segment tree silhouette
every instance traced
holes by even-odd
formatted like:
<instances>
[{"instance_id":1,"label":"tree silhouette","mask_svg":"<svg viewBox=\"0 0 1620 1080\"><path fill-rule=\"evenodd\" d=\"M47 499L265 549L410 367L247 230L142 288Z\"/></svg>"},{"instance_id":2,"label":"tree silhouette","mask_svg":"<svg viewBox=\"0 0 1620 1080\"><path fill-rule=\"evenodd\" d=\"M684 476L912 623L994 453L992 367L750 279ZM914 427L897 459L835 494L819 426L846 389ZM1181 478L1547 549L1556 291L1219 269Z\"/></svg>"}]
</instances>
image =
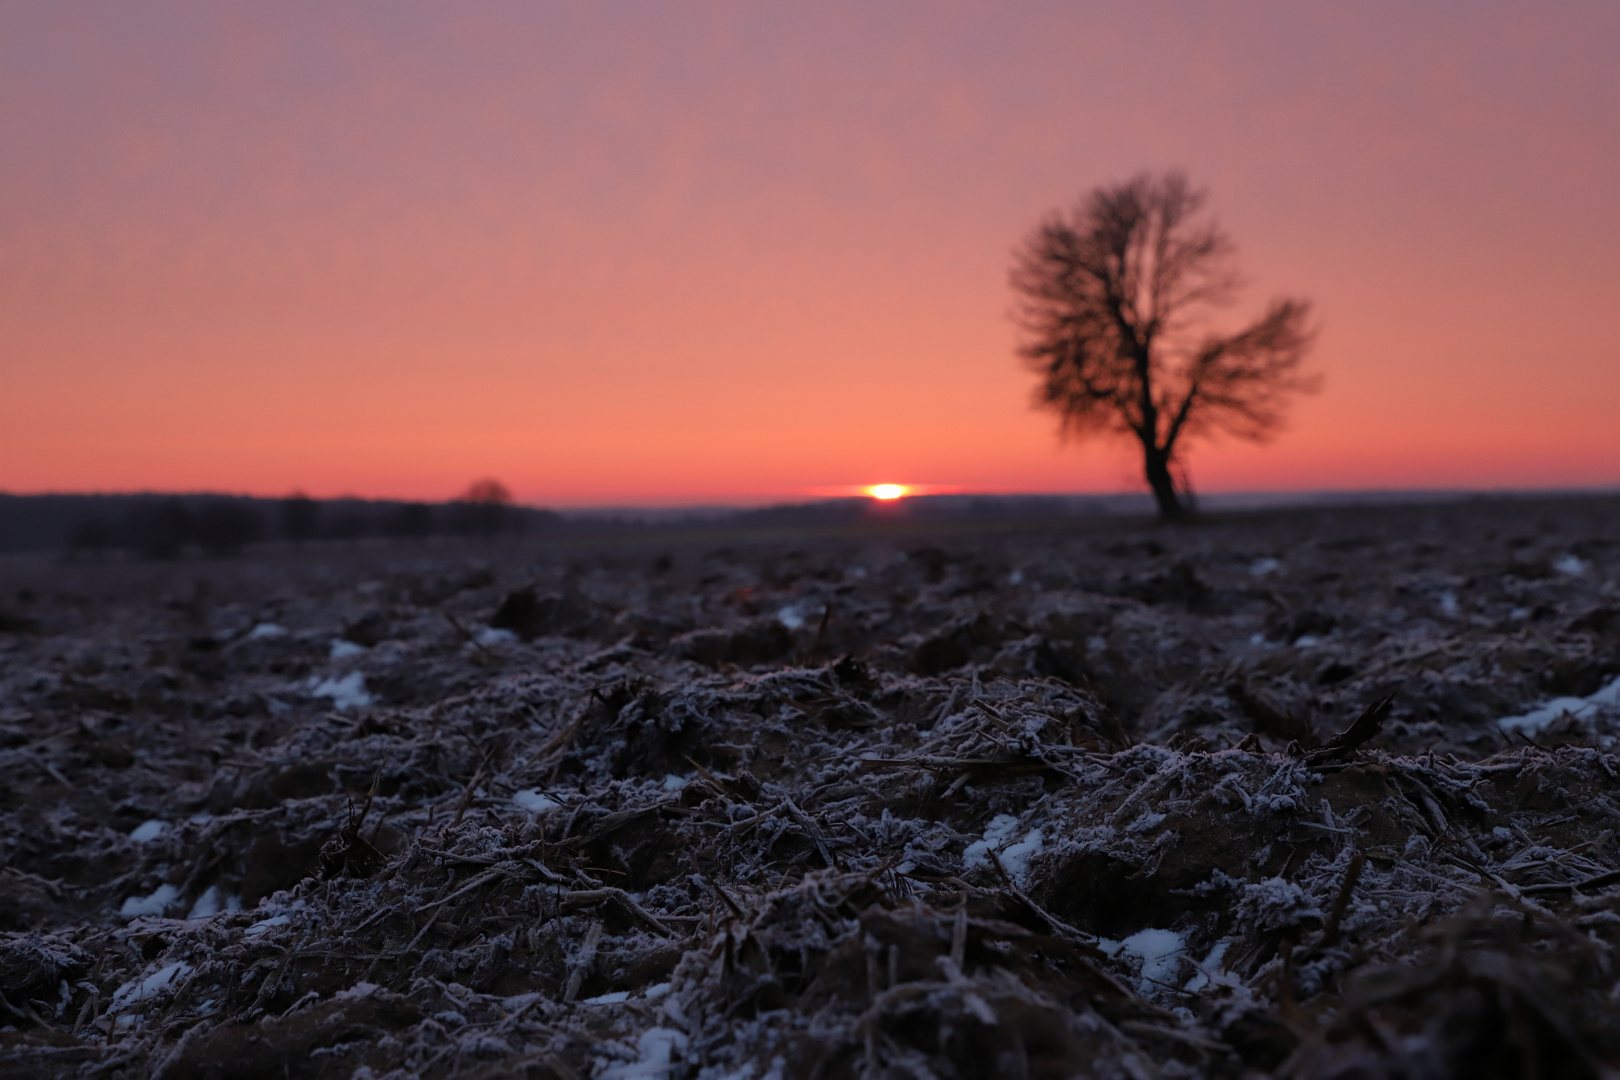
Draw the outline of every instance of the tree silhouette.
<instances>
[{"instance_id":1,"label":"tree silhouette","mask_svg":"<svg viewBox=\"0 0 1620 1080\"><path fill-rule=\"evenodd\" d=\"M1242 282L1231 266L1232 241L1202 210L1207 194L1191 187L1185 175L1174 171L1156 176L1144 173L1122 184L1092 189L1066 216L1056 212L1035 229L1017 252L1010 280L1018 299L1016 317L1024 337L1019 352L1040 378L1036 405L1058 412L1063 436L1109 435L1134 439L1143 450L1145 475L1163 521L1182 520L1188 511L1183 449L1188 438L1220 432L1251 441L1265 441L1281 427L1284 405L1292 394L1315 390L1316 381L1298 370L1313 338L1307 300L1275 299L1260 318L1235 333L1216 333L1212 317L1233 301Z\"/></svg>"},{"instance_id":2,"label":"tree silhouette","mask_svg":"<svg viewBox=\"0 0 1620 1080\"><path fill-rule=\"evenodd\" d=\"M492 505L504 505L513 501L510 492L500 481L493 478L482 478L471 483L467 489L460 497L460 501L477 504Z\"/></svg>"},{"instance_id":3,"label":"tree silhouette","mask_svg":"<svg viewBox=\"0 0 1620 1080\"><path fill-rule=\"evenodd\" d=\"M509 514L508 507L512 500L511 492L501 483L491 477L473 481L461 496L452 503L452 527L458 532L490 536L502 531L508 523Z\"/></svg>"}]
</instances>

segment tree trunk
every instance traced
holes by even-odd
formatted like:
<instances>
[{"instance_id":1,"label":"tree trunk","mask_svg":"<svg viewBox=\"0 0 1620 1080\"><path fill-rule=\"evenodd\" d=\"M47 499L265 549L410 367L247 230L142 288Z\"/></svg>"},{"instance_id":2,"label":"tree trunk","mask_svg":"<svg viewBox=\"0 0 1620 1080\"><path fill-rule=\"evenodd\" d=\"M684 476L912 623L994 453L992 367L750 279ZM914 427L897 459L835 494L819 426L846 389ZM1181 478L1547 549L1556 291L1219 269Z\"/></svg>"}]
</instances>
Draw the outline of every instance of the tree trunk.
<instances>
[{"instance_id":1,"label":"tree trunk","mask_svg":"<svg viewBox=\"0 0 1620 1080\"><path fill-rule=\"evenodd\" d=\"M1187 520L1187 512L1176 490L1167 455L1155 448L1145 448L1145 469L1146 477L1156 501L1161 522L1172 523Z\"/></svg>"}]
</instances>

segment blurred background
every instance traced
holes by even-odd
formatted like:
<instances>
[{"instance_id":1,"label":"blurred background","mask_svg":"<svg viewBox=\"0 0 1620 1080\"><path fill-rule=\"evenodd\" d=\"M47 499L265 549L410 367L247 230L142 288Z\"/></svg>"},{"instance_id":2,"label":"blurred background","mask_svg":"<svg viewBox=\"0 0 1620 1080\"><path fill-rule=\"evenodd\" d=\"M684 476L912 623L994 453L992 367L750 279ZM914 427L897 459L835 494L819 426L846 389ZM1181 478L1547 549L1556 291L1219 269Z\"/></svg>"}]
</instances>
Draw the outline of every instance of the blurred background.
<instances>
[{"instance_id":1,"label":"blurred background","mask_svg":"<svg viewBox=\"0 0 1620 1080\"><path fill-rule=\"evenodd\" d=\"M1186 168L1234 239L1250 285L1234 319L1283 292L1312 298L1323 329L1311 365L1325 380L1271 447L1218 443L1192 450L1191 481L1203 493L1338 489L1594 487L1620 482L1620 208L1620 9L1611 4L923 4L856 4L38 4L0 8L0 492L213 492L445 502L479 476L497 477L514 503L556 507L767 503L888 480L970 493L1140 492L1140 460L1127 445L1060 445L1052 418L1029 409L1033 380L1016 359L1007 274L1014 245L1046 214L1142 169Z\"/></svg>"}]
</instances>

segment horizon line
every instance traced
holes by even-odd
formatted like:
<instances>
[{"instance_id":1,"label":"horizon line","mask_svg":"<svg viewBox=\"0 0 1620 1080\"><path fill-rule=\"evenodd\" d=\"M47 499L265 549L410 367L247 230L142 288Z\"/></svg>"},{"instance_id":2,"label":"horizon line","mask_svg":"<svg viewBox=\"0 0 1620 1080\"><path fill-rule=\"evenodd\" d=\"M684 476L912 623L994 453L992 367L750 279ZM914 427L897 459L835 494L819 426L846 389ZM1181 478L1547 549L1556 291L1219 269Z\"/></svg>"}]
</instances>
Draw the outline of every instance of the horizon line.
<instances>
[{"instance_id":1,"label":"horizon line","mask_svg":"<svg viewBox=\"0 0 1620 1080\"><path fill-rule=\"evenodd\" d=\"M1328 500L1337 502L1378 500L1421 501L1477 497L1596 496L1620 494L1620 480L1605 484L1484 487L1473 486L1347 487L1218 490L1192 493L1196 501L1231 509L1247 507L1301 505ZM506 504L516 508L569 515L723 513L864 499L877 501L851 487L848 494L829 494L831 487L820 487L799 493L759 498L684 502L631 500L610 502L552 503L515 499ZM274 495L202 489L164 490L147 488L134 490L48 491L17 492L0 489L0 498L137 498L141 497L246 499L270 502L303 496L318 502L350 502L446 505L464 501L455 497L434 499L354 494L312 496L296 490ZM902 496L899 502L982 499L1149 500L1153 497L1147 490L1111 491L980 491L927 485L933 489Z\"/></svg>"}]
</instances>

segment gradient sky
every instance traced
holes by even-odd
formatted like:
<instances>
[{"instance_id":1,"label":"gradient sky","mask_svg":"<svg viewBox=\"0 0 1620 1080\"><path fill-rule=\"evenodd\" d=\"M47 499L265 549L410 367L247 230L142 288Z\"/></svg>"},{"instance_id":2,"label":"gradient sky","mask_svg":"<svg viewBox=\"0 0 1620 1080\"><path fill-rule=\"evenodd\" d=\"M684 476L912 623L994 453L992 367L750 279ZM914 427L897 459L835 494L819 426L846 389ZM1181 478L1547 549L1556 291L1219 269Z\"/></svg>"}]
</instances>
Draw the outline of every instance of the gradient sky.
<instances>
[{"instance_id":1,"label":"gradient sky","mask_svg":"<svg viewBox=\"0 0 1620 1080\"><path fill-rule=\"evenodd\" d=\"M1052 419L1028 408L1032 379L1017 363L1006 276L1012 249L1039 218L1097 184L1172 165L1187 168L1237 242L1251 310L1279 292L1312 297L1323 329L1312 363L1325 382L1270 447L1215 442L1194 448L1191 473L1200 490L1616 484L1620 473L1620 4L1604 3L856 3L102 4L0 3L0 491L176 489L447 498L479 475L498 476L524 501L555 505L752 501L888 480L988 491L1138 490L1139 465L1121 447L1059 444Z\"/></svg>"}]
</instances>

